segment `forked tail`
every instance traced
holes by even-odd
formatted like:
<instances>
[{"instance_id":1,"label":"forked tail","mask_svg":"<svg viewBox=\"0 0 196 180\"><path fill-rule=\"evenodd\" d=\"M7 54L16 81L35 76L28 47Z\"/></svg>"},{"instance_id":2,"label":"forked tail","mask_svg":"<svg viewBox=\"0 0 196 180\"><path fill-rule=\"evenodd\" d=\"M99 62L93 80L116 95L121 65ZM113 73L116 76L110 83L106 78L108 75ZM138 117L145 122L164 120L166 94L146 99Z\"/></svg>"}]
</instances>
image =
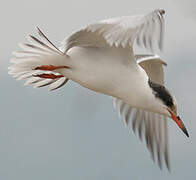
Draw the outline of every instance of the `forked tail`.
<instances>
[{"instance_id":1,"label":"forked tail","mask_svg":"<svg viewBox=\"0 0 196 180\"><path fill-rule=\"evenodd\" d=\"M35 37L30 35L28 39L30 43L21 44L19 45L22 49L21 51L17 51L13 53L14 57L11 60L12 65L8 68L11 75L19 80L26 79L25 85L34 84L34 87L43 87L49 85L49 90L51 91L59 88L63 86L69 79L62 74L62 69L68 69L71 67L66 64L66 59L67 55L60 51L41 31L37 26L37 30L38 31L39 37L41 37L42 41Z\"/></svg>"}]
</instances>

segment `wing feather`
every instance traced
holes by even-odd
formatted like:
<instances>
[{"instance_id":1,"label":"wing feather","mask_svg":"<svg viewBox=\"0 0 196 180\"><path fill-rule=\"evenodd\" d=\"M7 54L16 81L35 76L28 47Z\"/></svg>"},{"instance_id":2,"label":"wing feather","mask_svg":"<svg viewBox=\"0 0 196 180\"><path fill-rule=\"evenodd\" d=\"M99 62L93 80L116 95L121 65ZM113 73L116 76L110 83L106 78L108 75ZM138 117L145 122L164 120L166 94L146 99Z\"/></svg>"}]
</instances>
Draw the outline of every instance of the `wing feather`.
<instances>
[{"instance_id":1,"label":"wing feather","mask_svg":"<svg viewBox=\"0 0 196 180\"><path fill-rule=\"evenodd\" d=\"M77 32L72 35L62 43L62 48L65 53L71 48L75 46L84 46L82 47L90 46L97 47L114 46L118 47L120 46L124 47L129 46L133 46L135 39L137 39L137 43L139 46L143 46L151 50L153 46L152 47L152 43L156 38L156 44L159 49L162 49L164 29L164 20L163 15L166 11L158 9L146 15L130 16L126 16L120 17L104 20L94 24L92 24L81 30Z\"/></svg>"},{"instance_id":2,"label":"wing feather","mask_svg":"<svg viewBox=\"0 0 196 180\"><path fill-rule=\"evenodd\" d=\"M145 139L146 145L148 149L151 154L152 159L155 163L155 159L156 160L161 170L162 168L163 161L164 161L168 170L170 170L170 166L168 148L168 135L167 118L161 115L151 112L144 111L140 109L136 109L125 103L122 100L116 99L115 102L121 102L121 105L116 107L124 116L124 118L127 125L130 119L130 114L131 110L134 110L134 113L132 113L132 128L135 134L137 131L139 136L140 140ZM143 67L146 72L151 79L152 80L158 83L163 84L164 82L163 65L166 65L166 63L160 59L160 57L156 55L136 55L136 58L141 66L142 67Z\"/></svg>"}]
</instances>

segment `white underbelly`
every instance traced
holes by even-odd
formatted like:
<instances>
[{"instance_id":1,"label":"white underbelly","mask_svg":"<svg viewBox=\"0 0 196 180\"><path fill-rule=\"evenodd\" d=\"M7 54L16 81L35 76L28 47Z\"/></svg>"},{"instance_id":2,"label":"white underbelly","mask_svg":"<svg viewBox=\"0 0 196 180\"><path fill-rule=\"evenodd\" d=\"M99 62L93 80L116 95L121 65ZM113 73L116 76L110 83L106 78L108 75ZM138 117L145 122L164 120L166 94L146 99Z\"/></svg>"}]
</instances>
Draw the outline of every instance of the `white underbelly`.
<instances>
[{"instance_id":1,"label":"white underbelly","mask_svg":"<svg viewBox=\"0 0 196 180\"><path fill-rule=\"evenodd\" d=\"M129 52L128 54L126 49L122 49L116 48L112 49L98 48L74 48L69 54L70 58L69 60L73 62L72 67L73 65L73 72L70 78L83 86L92 90L109 95L116 96L118 90L122 84L126 84L130 82L131 86L130 87L135 87L138 82L135 81L135 77L137 77L138 70L137 64L130 59L131 57ZM134 86L133 82L137 83Z\"/></svg>"},{"instance_id":2,"label":"white underbelly","mask_svg":"<svg viewBox=\"0 0 196 180\"><path fill-rule=\"evenodd\" d=\"M71 65L72 72L68 78L91 90L111 96L119 98L125 102L133 107L156 112L159 107L160 103L156 104L152 104L155 98L148 84L148 77L144 70L136 63L130 53L127 49L114 48L105 49L107 48L82 48L76 47L71 50L68 54L70 58L68 60L70 61Z\"/></svg>"}]
</instances>

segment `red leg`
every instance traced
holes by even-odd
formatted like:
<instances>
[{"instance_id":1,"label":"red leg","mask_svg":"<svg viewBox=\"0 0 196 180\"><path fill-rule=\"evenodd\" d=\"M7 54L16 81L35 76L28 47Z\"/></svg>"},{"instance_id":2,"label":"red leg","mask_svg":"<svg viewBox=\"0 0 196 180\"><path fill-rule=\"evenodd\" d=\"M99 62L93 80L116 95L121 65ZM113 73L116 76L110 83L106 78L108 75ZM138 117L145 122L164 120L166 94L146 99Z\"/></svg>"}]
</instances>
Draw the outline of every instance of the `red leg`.
<instances>
[{"instance_id":1,"label":"red leg","mask_svg":"<svg viewBox=\"0 0 196 180\"><path fill-rule=\"evenodd\" d=\"M33 70L41 70L52 71L58 69L67 68L71 68L67 66L59 66L47 65L43 65L38 67L37 67Z\"/></svg>"},{"instance_id":2,"label":"red leg","mask_svg":"<svg viewBox=\"0 0 196 180\"><path fill-rule=\"evenodd\" d=\"M54 79L64 77L63 75L59 75L49 74L41 74L37 75L33 75L34 77L38 77L48 79Z\"/></svg>"}]
</instances>

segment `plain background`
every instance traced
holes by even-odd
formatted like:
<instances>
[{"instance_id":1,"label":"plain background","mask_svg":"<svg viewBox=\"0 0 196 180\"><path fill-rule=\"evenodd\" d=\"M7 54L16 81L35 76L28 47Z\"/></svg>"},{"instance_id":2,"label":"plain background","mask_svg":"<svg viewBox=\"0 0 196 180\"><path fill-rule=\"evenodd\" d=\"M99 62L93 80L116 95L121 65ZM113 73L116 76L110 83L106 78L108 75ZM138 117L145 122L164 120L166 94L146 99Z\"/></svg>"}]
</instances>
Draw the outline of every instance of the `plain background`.
<instances>
[{"instance_id":1,"label":"plain background","mask_svg":"<svg viewBox=\"0 0 196 180\"><path fill-rule=\"evenodd\" d=\"M196 133L195 129L196 91L196 42L196 1L176 0L101 0L97 1L89 0L62 0L48 1L34 0L30 1L24 0L1 0L0 13L0 101L0 180L7 180L50 180L59 179L82 180L140 180L145 179L196 180ZM181 132L173 121L169 119L169 130L170 154L172 170L171 174L164 168L162 172L151 160L144 143L139 142L138 138L134 136L130 128L126 129L112 106L112 98L89 91L70 81L65 87L50 93L45 89L34 89L30 87L23 87L23 82L16 81L6 73L12 51L17 49L17 43L25 41L25 36L30 33L35 33L35 25L41 27L51 40L57 45L72 33L87 24L106 18L125 15L148 13L157 8L164 8L166 12L165 19L166 25L164 53L160 54L169 65L165 70L167 87L175 94L179 108L179 113L190 133L189 139Z\"/></svg>"}]
</instances>

